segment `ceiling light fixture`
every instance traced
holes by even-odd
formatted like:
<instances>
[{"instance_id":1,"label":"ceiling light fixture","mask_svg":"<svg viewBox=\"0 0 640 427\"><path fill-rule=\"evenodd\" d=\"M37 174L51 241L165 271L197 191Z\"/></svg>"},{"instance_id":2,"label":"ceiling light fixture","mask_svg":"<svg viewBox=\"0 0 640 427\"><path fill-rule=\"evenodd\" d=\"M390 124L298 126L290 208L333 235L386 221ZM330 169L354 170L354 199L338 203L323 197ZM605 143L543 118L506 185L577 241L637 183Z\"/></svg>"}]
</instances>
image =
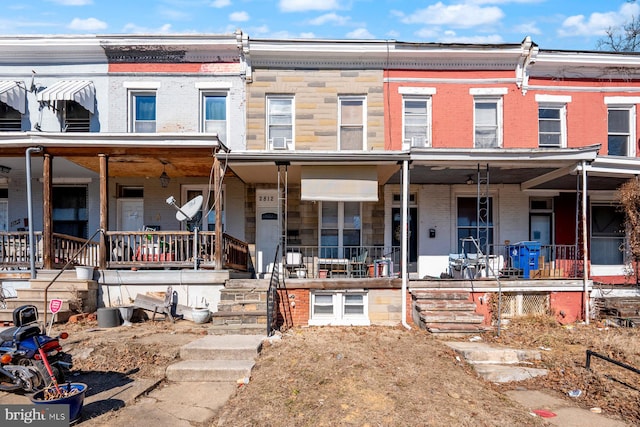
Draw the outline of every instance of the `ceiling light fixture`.
<instances>
[{"instance_id":1,"label":"ceiling light fixture","mask_svg":"<svg viewBox=\"0 0 640 427\"><path fill-rule=\"evenodd\" d=\"M467 186L468 185L470 185L474 184L474 182L472 176L473 175L469 175L466 181Z\"/></svg>"}]
</instances>

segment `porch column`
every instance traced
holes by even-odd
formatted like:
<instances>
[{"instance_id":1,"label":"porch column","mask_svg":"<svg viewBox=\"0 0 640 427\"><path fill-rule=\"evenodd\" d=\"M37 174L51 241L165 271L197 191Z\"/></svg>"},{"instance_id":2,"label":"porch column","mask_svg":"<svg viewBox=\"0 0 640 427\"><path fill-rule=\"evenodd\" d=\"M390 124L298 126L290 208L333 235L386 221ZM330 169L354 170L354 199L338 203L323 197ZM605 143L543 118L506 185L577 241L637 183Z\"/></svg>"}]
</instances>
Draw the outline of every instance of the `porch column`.
<instances>
[{"instance_id":1,"label":"porch column","mask_svg":"<svg viewBox=\"0 0 640 427\"><path fill-rule=\"evenodd\" d=\"M106 237L103 231L107 231L108 225L108 155L104 154L99 154L100 172L100 228L103 232L100 233L99 265L99 269L106 269L107 263L107 253L108 255Z\"/></svg>"},{"instance_id":2,"label":"porch column","mask_svg":"<svg viewBox=\"0 0 640 427\"><path fill-rule=\"evenodd\" d=\"M222 200L220 192L221 188L221 164L217 156L214 156L214 185L215 193L214 195L215 199L214 208L216 217L215 218L215 240L214 245L216 269L220 270L224 267L222 263L223 259L222 249L223 247L222 241L223 237L221 208Z\"/></svg>"},{"instance_id":3,"label":"porch column","mask_svg":"<svg viewBox=\"0 0 640 427\"><path fill-rule=\"evenodd\" d=\"M588 261L590 258L588 251L588 244L587 240L588 236L587 229L587 199L588 195L587 180L586 162L582 161L581 169L582 175L582 207L581 211L582 233L583 268L583 299L585 323L589 325L589 310L588 277L589 272Z\"/></svg>"},{"instance_id":4,"label":"porch column","mask_svg":"<svg viewBox=\"0 0 640 427\"><path fill-rule=\"evenodd\" d=\"M44 269L49 270L53 268L53 264L52 255L53 251L52 208L52 162L53 156L46 153L43 156L43 226L42 245L43 267Z\"/></svg>"}]
</instances>

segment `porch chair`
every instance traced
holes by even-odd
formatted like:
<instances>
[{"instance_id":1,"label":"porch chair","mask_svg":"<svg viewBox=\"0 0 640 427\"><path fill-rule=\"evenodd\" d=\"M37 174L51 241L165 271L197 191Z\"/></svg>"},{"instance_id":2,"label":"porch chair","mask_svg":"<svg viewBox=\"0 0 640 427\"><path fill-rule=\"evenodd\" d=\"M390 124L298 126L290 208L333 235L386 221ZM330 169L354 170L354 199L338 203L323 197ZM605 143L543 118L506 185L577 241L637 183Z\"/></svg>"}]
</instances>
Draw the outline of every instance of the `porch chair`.
<instances>
[{"instance_id":1,"label":"porch chair","mask_svg":"<svg viewBox=\"0 0 640 427\"><path fill-rule=\"evenodd\" d=\"M358 256L352 257L350 264L350 270L353 277L357 277L359 278L366 277L367 271L367 267L366 262L368 255L368 250L364 248Z\"/></svg>"},{"instance_id":2,"label":"porch chair","mask_svg":"<svg viewBox=\"0 0 640 427\"><path fill-rule=\"evenodd\" d=\"M164 301L160 304L156 304L154 308L154 312L152 317L152 321L155 321L155 317L157 312L161 312L164 316L164 320L170 319L175 324L175 319L172 313L173 303L173 293L172 288L173 287L169 286L165 293Z\"/></svg>"}]
</instances>

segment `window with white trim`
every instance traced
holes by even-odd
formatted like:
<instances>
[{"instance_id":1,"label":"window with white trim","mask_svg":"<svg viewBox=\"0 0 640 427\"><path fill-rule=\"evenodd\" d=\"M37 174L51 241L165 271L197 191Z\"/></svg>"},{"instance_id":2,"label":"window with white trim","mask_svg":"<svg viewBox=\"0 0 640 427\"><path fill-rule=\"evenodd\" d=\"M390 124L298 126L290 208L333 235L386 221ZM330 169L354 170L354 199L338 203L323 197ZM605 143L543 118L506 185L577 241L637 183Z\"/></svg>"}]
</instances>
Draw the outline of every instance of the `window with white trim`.
<instances>
[{"instance_id":1,"label":"window with white trim","mask_svg":"<svg viewBox=\"0 0 640 427\"><path fill-rule=\"evenodd\" d=\"M22 117L21 113L13 108L7 104L0 102L0 131L21 131L21 123Z\"/></svg>"},{"instance_id":2,"label":"window with white trim","mask_svg":"<svg viewBox=\"0 0 640 427\"><path fill-rule=\"evenodd\" d=\"M406 149L412 147L427 147L431 146L431 97L427 96L405 96L403 98L403 148Z\"/></svg>"},{"instance_id":3,"label":"window with white trim","mask_svg":"<svg viewBox=\"0 0 640 427\"><path fill-rule=\"evenodd\" d=\"M294 145L293 137L294 133L293 128L294 97L290 96L275 95L273 96L268 96L266 100L267 106L267 149L293 149Z\"/></svg>"},{"instance_id":4,"label":"window with white trim","mask_svg":"<svg viewBox=\"0 0 640 427\"><path fill-rule=\"evenodd\" d=\"M201 111L202 115L201 124L201 131L207 133L216 133L218 137L223 143L227 143L227 98L226 94L216 93L211 93L203 92L201 101L202 105Z\"/></svg>"},{"instance_id":5,"label":"window with white trim","mask_svg":"<svg viewBox=\"0 0 640 427\"><path fill-rule=\"evenodd\" d=\"M554 104L540 104L538 108L539 147L543 147L557 148L566 147L566 106Z\"/></svg>"},{"instance_id":6,"label":"window with white trim","mask_svg":"<svg viewBox=\"0 0 640 427\"><path fill-rule=\"evenodd\" d=\"M339 133L338 150L364 150L366 147L365 137L366 133L365 121L366 107L365 103L366 99L364 96L341 96L339 99Z\"/></svg>"},{"instance_id":7,"label":"window with white trim","mask_svg":"<svg viewBox=\"0 0 640 427\"><path fill-rule=\"evenodd\" d=\"M319 220L320 228L319 237L320 253L320 257L325 258L350 258L359 254L359 250L361 245L361 202L338 202L324 201L320 203L320 216Z\"/></svg>"},{"instance_id":8,"label":"window with white trim","mask_svg":"<svg viewBox=\"0 0 640 427\"><path fill-rule=\"evenodd\" d=\"M625 242L624 219L624 213L614 204L598 203L591 204L591 234L590 257L591 264L596 265L620 265L624 264L624 250Z\"/></svg>"},{"instance_id":9,"label":"window with white trim","mask_svg":"<svg viewBox=\"0 0 640 427\"><path fill-rule=\"evenodd\" d=\"M608 106L608 149L607 154L613 156L631 156L635 155L634 151L632 133L632 118L635 117L635 107L631 106Z\"/></svg>"},{"instance_id":10,"label":"window with white trim","mask_svg":"<svg viewBox=\"0 0 640 427\"><path fill-rule=\"evenodd\" d=\"M130 132L139 133L156 133L156 91L132 91L130 94L130 107L131 123Z\"/></svg>"},{"instance_id":11,"label":"window with white trim","mask_svg":"<svg viewBox=\"0 0 640 427\"><path fill-rule=\"evenodd\" d=\"M486 244L493 245L494 239L493 198L489 197L487 209L479 206L477 197L457 197L457 224L458 246L458 252L461 253L465 251L473 253L478 249L471 244L463 245L462 239L467 238L474 238L482 250Z\"/></svg>"},{"instance_id":12,"label":"window with white trim","mask_svg":"<svg viewBox=\"0 0 640 427\"><path fill-rule=\"evenodd\" d=\"M502 97L482 96L474 96L474 148L498 148L502 146Z\"/></svg>"},{"instance_id":13,"label":"window with white trim","mask_svg":"<svg viewBox=\"0 0 640 427\"><path fill-rule=\"evenodd\" d=\"M330 325L348 325L367 326L371 324L368 315L368 293L363 290L345 290L343 291L319 291L311 292L311 300L309 325L313 326Z\"/></svg>"}]
</instances>

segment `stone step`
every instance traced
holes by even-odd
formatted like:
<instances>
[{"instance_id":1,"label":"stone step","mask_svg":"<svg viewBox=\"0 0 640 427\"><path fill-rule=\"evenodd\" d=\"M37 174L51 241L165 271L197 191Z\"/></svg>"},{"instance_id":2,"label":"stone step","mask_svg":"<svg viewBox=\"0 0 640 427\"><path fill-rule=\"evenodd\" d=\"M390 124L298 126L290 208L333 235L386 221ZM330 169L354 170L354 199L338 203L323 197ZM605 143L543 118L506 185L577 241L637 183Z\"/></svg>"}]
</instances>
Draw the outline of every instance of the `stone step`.
<instances>
[{"instance_id":1,"label":"stone step","mask_svg":"<svg viewBox=\"0 0 640 427\"><path fill-rule=\"evenodd\" d=\"M27 299L23 298L10 298L6 300L6 309L13 311L14 309L19 307L23 305L35 305L40 315L44 313L45 307L48 311L48 304L45 306L44 300L40 298ZM67 300L63 300L60 311L70 311L79 309L78 305L80 305L77 301Z\"/></svg>"},{"instance_id":2,"label":"stone step","mask_svg":"<svg viewBox=\"0 0 640 427\"><path fill-rule=\"evenodd\" d=\"M462 342L449 342L445 344L453 349L463 357L469 364L516 364L531 361L537 361L541 360L541 355L539 350L528 350L509 348L505 348L497 347L482 343Z\"/></svg>"},{"instance_id":3,"label":"stone step","mask_svg":"<svg viewBox=\"0 0 640 427\"><path fill-rule=\"evenodd\" d=\"M258 354L261 348L263 336L259 335L208 335L204 337L180 347L180 357L184 360L245 360L254 359Z\"/></svg>"},{"instance_id":4,"label":"stone step","mask_svg":"<svg viewBox=\"0 0 640 427\"><path fill-rule=\"evenodd\" d=\"M547 375L549 371L545 369L517 366L493 365L475 365L474 368L478 374L484 379L496 383L503 383L515 381L523 381L534 377Z\"/></svg>"},{"instance_id":5,"label":"stone step","mask_svg":"<svg viewBox=\"0 0 640 427\"><path fill-rule=\"evenodd\" d=\"M423 323L424 329L434 334L451 335L461 335L478 334L487 331L488 328L479 324L465 323Z\"/></svg>"},{"instance_id":6,"label":"stone step","mask_svg":"<svg viewBox=\"0 0 640 427\"><path fill-rule=\"evenodd\" d=\"M266 333L267 328L266 324L255 323L257 324L229 324L213 325L208 329L208 333L212 335L254 335L262 333Z\"/></svg>"},{"instance_id":7,"label":"stone step","mask_svg":"<svg viewBox=\"0 0 640 427\"><path fill-rule=\"evenodd\" d=\"M253 360L184 360L168 366L166 370L166 377L169 381L180 382L236 382L239 378L249 377L252 368L255 363Z\"/></svg>"},{"instance_id":8,"label":"stone step","mask_svg":"<svg viewBox=\"0 0 640 427\"><path fill-rule=\"evenodd\" d=\"M422 300L426 299L433 300L469 300L470 293L466 291L452 291L430 290L414 290L411 292L414 300Z\"/></svg>"},{"instance_id":9,"label":"stone step","mask_svg":"<svg viewBox=\"0 0 640 427\"><path fill-rule=\"evenodd\" d=\"M49 290L55 289L64 290L98 290L98 283L94 280L82 280L76 279L74 276L69 278L59 278L51 284L51 279L41 279L39 278L30 280L30 289L41 289L43 290L50 285Z\"/></svg>"},{"instance_id":10,"label":"stone step","mask_svg":"<svg viewBox=\"0 0 640 427\"><path fill-rule=\"evenodd\" d=\"M267 292L262 290L232 290L222 289L220 292L220 302L226 303L239 302L266 302L267 298Z\"/></svg>"},{"instance_id":11,"label":"stone step","mask_svg":"<svg viewBox=\"0 0 640 427\"><path fill-rule=\"evenodd\" d=\"M420 311L420 319L426 323L461 323L482 324L484 320L484 316L480 314L471 313L464 311Z\"/></svg>"},{"instance_id":12,"label":"stone step","mask_svg":"<svg viewBox=\"0 0 640 427\"><path fill-rule=\"evenodd\" d=\"M242 312L218 311L213 313L212 314L212 322L214 325L249 324L263 324L266 328L267 318L267 311Z\"/></svg>"},{"instance_id":13,"label":"stone step","mask_svg":"<svg viewBox=\"0 0 640 427\"><path fill-rule=\"evenodd\" d=\"M474 302L466 300L424 300L420 299L415 301L415 306L420 312L427 311L466 311L475 312L476 306Z\"/></svg>"},{"instance_id":14,"label":"stone step","mask_svg":"<svg viewBox=\"0 0 640 427\"><path fill-rule=\"evenodd\" d=\"M266 312L267 308L267 303L259 301L243 301L241 302L220 302L218 305L218 311L227 312L256 312L254 311Z\"/></svg>"},{"instance_id":15,"label":"stone step","mask_svg":"<svg viewBox=\"0 0 640 427\"><path fill-rule=\"evenodd\" d=\"M54 299L75 299L80 298L84 299L88 297L93 293L94 297L96 295L95 291L89 290L80 290L60 289L52 288L47 291L47 297L49 300ZM18 298L29 299L38 299L43 300L44 296L44 289L17 289L16 291Z\"/></svg>"},{"instance_id":16,"label":"stone step","mask_svg":"<svg viewBox=\"0 0 640 427\"><path fill-rule=\"evenodd\" d=\"M248 290L253 289L268 290L270 281L267 279L228 279L225 283L225 289L246 289Z\"/></svg>"}]
</instances>

